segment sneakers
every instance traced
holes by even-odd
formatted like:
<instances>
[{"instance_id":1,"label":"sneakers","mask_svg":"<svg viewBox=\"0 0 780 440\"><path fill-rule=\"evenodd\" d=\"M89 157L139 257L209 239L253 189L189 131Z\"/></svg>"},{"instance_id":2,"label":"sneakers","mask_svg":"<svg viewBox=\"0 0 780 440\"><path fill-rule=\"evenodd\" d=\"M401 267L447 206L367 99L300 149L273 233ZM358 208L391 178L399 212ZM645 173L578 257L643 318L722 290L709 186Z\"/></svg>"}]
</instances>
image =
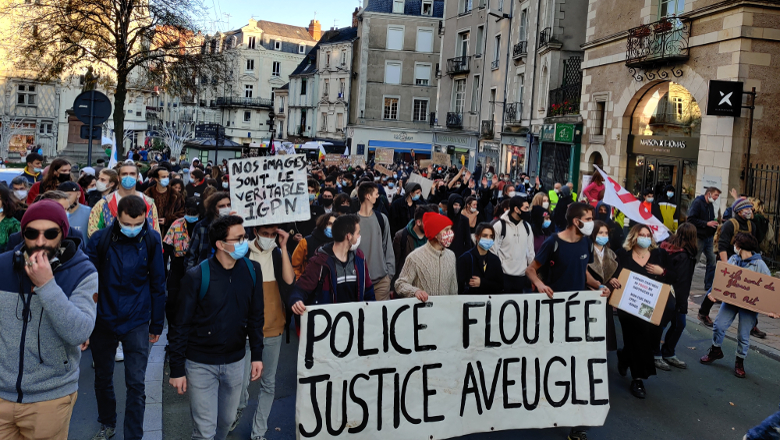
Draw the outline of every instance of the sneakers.
<instances>
[{"instance_id":1,"label":"sneakers","mask_svg":"<svg viewBox=\"0 0 780 440\"><path fill-rule=\"evenodd\" d=\"M568 440L587 440L587 433L586 431L576 430L572 429L569 434L568 436Z\"/></svg>"},{"instance_id":2,"label":"sneakers","mask_svg":"<svg viewBox=\"0 0 780 440\"><path fill-rule=\"evenodd\" d=\"M243 409L238 409L236 416L236 417L229 430L229 432L231 432L236 428L240 421L242 415Z\"/></svg>"},{"instance_id":3,"label":"sneakers","mask_svg":"<svg viewBox=\"0 0 780 440\"><path fill-rule=\"evenodd\" d=\"M122 362L124 359L124 357L122 344L121 341L118 345L115 356L115 361L118 362Z\"/></svg>"},{"instance_id":4,"label":"sneakers","mask_svg":"<svg viewBox=\"0 0 780 440\"><path fill-rule=\"evenodd\" d=\"M664 359L660 359L656 358L654 362L656 368L665 371L671 371L671 367L670 366Z\"/></svg>"},{"instance_id":5,"label":"sneakers","mask_svg":"<svg viewBox=\"0 0 780 440\"><path fill-rule=\"evenodd\" d=\"M646 391L642 380L635 379L631 382L631 386L630 390L632 395L640 399L644 399L646 396Z\"/></svg>"},{"instance_id":6,"label":"sneakers","mask_svg":"<svg viewBox=\"0 0 780 440\"><path fill-rule=\"evenodd\" d=\"M96 435L92 437L92 440L107 440L115 435L115 428L104 425L100 425L102 426Z\"/></svg>"},{"instance_id":7,"label":"sneakers","mask_svg":"<svg viewBox=\"0 0 780 440\"><path fill-rule=\"evenodd\" d=\"M709 316L699 313L698 316L699 321L703 323L706 326L712 328L713 326L713 322Z\"/></svg>"},{"instance_id":8,"label":"sneakers","mask_svg":"<svg viewBox=\"0 0 780 440\"><path fill-rule=\"evenodd\" d=\"M667 364L676 368L683 369L687 369L687 365L686 363L675 356L667 358L664 358L664 360Z\"/></svg>"},{"instance_id":9,"label":"sneakers","mask_svg":"<svg viewBox=\"0 0 780 440\"><path fill-rule=\"evenodd\" d=\"M744 367L744 359L737 357L736 359L734 372L736 377L741 378L745 378L746 376L745 370Z\"/></svg>"},{"instance_id":10,"label":"sneakers","mask_svg":"<svg viewBox=\"0 0 780 440\"><path fill-rule=\"evenodd\" d=\"M750 335L761 339L765 339L767 335L766 332L764 332L758 329L756 325L750 330Z\"/></svg>"},{"instance_id":11,"label":"sneakers","mask_svg":"<svg viewBox=\"0 0 780 440\"><path fill-rule=\"evenodd\" d=\"M722 359L724 356L721 347L712 346L709 350L708 354L700 358L700 363L705 364L710 364L719 359Z\"/></svg>"}]
</instances>

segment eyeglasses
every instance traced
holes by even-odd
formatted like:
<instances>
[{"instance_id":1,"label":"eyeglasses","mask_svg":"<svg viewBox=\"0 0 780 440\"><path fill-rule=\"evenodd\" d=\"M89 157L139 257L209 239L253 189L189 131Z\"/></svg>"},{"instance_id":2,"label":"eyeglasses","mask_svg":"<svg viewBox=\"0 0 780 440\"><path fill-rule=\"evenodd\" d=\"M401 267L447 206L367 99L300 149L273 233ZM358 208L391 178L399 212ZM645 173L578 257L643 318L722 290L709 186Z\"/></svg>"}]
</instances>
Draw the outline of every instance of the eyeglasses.
<instances>
[{"instance_id":1,"label":"eyeglasses","mask_svg":"<svg viewBox=\"0 0 780 440\"><path fill-rule=\"evenodd\" d=\"M236 242L236 244L242 245L246 240L246 236L244 236L238 239L226 239L225 242L228 243L232 242Z\"/></svg>"},{"instance_id":2,"label":"eyeglasses","mask_svg":"<svg viewBox=\"0 0 780 440\"><path fill-rule=\"evenodd\" d=\"M25 228L23 235L26 239L31 240L36 240L42 232L45 239L49 240L53 240L59 236L61 232L59 228L52 228L42 231L29 227Z\"/></svg>"}]
</instances>

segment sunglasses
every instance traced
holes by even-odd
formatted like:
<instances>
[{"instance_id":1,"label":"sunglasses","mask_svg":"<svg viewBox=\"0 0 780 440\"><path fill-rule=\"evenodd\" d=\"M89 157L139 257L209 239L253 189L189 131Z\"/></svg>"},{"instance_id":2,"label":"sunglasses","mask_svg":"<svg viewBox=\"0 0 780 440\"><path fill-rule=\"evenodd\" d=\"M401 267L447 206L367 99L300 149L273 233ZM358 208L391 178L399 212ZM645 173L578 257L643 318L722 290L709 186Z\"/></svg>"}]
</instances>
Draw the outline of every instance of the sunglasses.
<instances>
[{"instance_id":1,"label":"sunglasses","mask_svg":"<svg viewBox=\"0 0 780 440\"><path fill-rule=\"evenodd\" d=\"M29 227L25 229L23 234L26 239L31 240L36 240L42 232L45 239L50 240L57 238L60 234L60 228L52 228L42 231Z\"/></svg>"}]
</instances>

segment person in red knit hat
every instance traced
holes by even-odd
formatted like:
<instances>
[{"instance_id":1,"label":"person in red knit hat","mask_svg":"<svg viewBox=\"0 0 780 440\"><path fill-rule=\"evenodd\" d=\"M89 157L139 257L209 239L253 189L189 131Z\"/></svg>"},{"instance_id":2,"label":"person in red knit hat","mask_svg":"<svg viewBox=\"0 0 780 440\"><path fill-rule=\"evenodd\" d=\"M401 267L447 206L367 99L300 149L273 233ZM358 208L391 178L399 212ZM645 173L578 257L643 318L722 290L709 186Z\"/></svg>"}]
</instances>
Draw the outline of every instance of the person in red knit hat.
<instances>
[{"instance_id":1,"label":"person in red knit hat","mask_svg":"<svg viewBox=\"0 0 780 440\"><path fill-rule=\"evenodd\" d=\"M454 295L458 294L456 270L456 255L448 248L453 240L452 221L447 217L437 213L429 212L424 214L423 219L424 230L428 243L416 249L409 254L399 277L395 285L396 292L403 297L415 297L421 301L426 302L429 296Z\"/></svg>"}]
</instances>

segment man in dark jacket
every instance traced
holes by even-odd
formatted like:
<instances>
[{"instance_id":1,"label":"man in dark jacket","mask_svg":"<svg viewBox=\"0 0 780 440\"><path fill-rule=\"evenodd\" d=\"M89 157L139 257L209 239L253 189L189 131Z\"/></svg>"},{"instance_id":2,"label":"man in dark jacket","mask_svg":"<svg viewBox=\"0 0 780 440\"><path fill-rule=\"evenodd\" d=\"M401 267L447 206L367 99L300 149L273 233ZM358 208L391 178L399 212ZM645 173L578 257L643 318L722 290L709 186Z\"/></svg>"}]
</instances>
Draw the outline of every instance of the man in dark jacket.
<instances>
[{"instance_id":1,"label":"man in dark jacket","mask_svg":"<svg viewBox=\"0 0 780 440\"><path fill-rule=\"evenodd\" d=\"M428 240L425 236L422 219L425 212L438 212L435 205L421 205L416 207L413 219L408 223L406 227L398 231L394 236L393 243L396 265L395 275L391 283L393 287L400 273L407 256L416 249L426 244Z\"/></svg>"},{"instance_id":2,"label":"man in dark jacket","mask_svg":"<svg viewBox=\"0 0 780 440\"><path fill-rule=\"evenodd\" d=\"M180 395L190 390L190 403L193 426L193 438L224 440L236 416L241 396L246 354L245 344L248 335L251 355L251 382L260 379L263 368L263 329L265 321L262 266L245 257L249 247L241 217L229 214L214 221L209 232L209 241L216 254L187 272L182 282L176 326L170 328L170 383Z\"/></svg>"},{"instance_id":3,"label":"man in dark jacket","mask_svg":"<svg viewBox=\"0 0 780 440\"><path fill-rule=\"evenodd\" d=\"M203 204L205 208L205 217L196 224L185 259L185 270L189 270L208 258L212 252L212 247L210 244L209 233L210 225L218 218L229 215L232 211L230 196L228 192L219 192L211 195Z\"/></svg>"},{"instance_id":4,"label":"man in dark jacket","mask_svg":"<svg viewBox=\"0 0 780 440\"><path fill-rule=\"evenodd\" d=\"M101 439L113 436L116 426L116 401L113 389L113 375L118 342L123 344L127 393L124 422L124 439L140 440L144 433L143 425L145 406L145 379L150 343L156 343L163 329L165 305L165 275L161 238L146 219L146 203L138 196L125 196L119 202L117 208L117 220L110 226L97 231L92 237L87 248L87 255L98 270L100 280L97 301L97 320L95 330L90 339L95 367L95 384L100 430L94 438Z\"/></svg>"},{"instance_id":5,"label":"man in dark jacket","mask_svg":"<svg viewBox=\"0 0 780 440\"><path fill-rule=\"evenodd\" d=\"M452 230L454 234L452 243L448 248L453 252L457 258L473 247L473 243L470 232L469 219L461 214L461 211L465 205L463 197L459 194L455 193L449 195L447 206L447 215L452 222Z\"/></svg>"},{"instance_id":6,"label":"man in dark jacket","mask_svg":"<svg viewBox=\"0 0 780 440\"><path fill-rule=\"evenodd\" d=\"M704 282L704 287L705 291L710 291L714 278L716 263L716 257L713 250L713 238L718 227L718 223L714 209L713 204L720 196L721 192L718 188L712 187L706 188L704 195L699 196L694 199L689 208L687 217L687 221L695 225L697 229L698 251L696 258L697 263L699 260L703 252L707 261ZM712 306L712 302L705 297L698 315L698 319L708 327L712 327L713 322L709 317L709 312Z\"/></svg>"},{"instance_id":7,"label":"man in dark jacket","mask_svg":"<svg viewBox=\"0 0 780 440\"><path fill-rule=\"evenodd\" d=\"M422 190L420 184L412 182L408 182L405 187L405 196L401 197L395 198L390 208L390 213L389 217L390 221L391 234L394 235L401 230L414 218L417 206L421 196ZM398 269L396 273L401 272Z\"/></svg>"},{"instance_id":8,"label":"man in dark jacket","mask_svg":"<svg viewBox=\"0 0 780 440\"><path fill-rule=\"evenodd\" d=\"M200 198L207 185L204 171L197 168L191 172L191 179L189 183L185 187L187 193L187 197L196 197Z\"/></svg>"}]
</instances>

